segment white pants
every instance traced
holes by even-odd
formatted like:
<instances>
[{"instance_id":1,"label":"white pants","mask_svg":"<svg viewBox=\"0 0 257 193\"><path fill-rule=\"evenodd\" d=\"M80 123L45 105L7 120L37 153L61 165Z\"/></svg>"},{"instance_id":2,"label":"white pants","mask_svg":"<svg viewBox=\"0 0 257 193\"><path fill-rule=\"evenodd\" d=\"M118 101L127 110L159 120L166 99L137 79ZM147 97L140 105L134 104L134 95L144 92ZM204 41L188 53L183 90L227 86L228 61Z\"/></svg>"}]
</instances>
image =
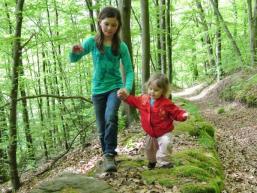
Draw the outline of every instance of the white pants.
<instances>
[{"instance_id":1,"label":"white pants","mask_svg":"<svg viewBox=\"0 0 257 193\"><path fill-rule=\"evenodd\" d=\"M165 134L164 135L157 138L154 138L148 135L145 140L145 146L146 156L150 163L151 162L156 162L161 166L166 165L170 163L169 155L172 151L171 134L170 132Z\"/></svg>"}]
</instances>

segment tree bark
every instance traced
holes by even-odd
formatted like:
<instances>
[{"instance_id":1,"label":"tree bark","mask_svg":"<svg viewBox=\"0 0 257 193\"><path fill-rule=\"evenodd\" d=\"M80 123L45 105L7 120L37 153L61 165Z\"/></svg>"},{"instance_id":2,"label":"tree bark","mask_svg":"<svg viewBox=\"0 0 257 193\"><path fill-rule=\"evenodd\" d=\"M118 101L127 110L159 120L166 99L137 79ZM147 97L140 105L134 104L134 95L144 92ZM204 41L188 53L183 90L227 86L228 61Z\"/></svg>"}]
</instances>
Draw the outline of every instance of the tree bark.
<instances>
[{"instance_id":1,"label":"tree bark","mask_svg":"<svg viewBox=\"0 0 257 193\"><path fill-rule=\"evenodd\" d=\"M18 89L19 67L21 63L22 59L21 34L22 27L22 23L23 15L22 17L24 2L26 0L17 0L16 5L15 13L16 15L16 20L15 37L13 45L13 58L12 79L10 98L11 102L10 104L9 131L9 146L8 153L9 159L10 173L12 186L14 190L19 190L17 189L21 186L20 182L17 165L17 157L16 153L17 147L17 101Z\"/></svg>"},{"instance_id":2,"label":"tree bark","mask_svg":"<svg viewBox=\"0 0 257 193\"><path fill-rule=\"evenodd\" d=\"M222 75L224 74L221 61L221 34L220 23L218 15L217 16L215 11L216 21L216 73L217 81L219 81L220 80ZM218 10L218 0L215 0L215 5L217 8Z\"/></svg>"},{"instance_id":3,"label":"tree bark","mask_svg":"<svg viewBox=\"0 0 257 193\"><path fill-rule=\"evenodd\" d=\"M211 38L210 38L208 25L206 20L205 15L201 2L198 0L196 0L196 4L199 11L199 16L200 14L201 21L205 35L204 36L204 41L207 46L208 59L209 63L209 67L211 68L215 67L215 62L213 54L213 47L211 42Z\"/></svg>"},{"instance_id":4,"label":"tree bark","mask_svg":"<svg viewBox=\"0 0 257 193\"><path fill-rule=\"evenodd\" d=\"M171 31L172 23L172 16L170 8L170 0L167 0L167 9L166 13L167 25L167 76L171 84L172 82L172 72L173 68L172 55L172 35Z\"/></svg>"},{"instance_id":5,"label":"tree bark","mask_svg":"<svg viewBox=\"0 0 257 193\"><path fill-rule=\"evenodd\" d=\"M160 11L160 16L161 20L160 18L161 25L160 23L161 28L161 32L160 36L161 42L161 72L165 74L167 69L166 52L167 52L166 49L166 13L165 15L166 11L166 0L161 0Z\"/></svg>"},{"instance_id":6,"label":"tree bark","mask_svg":"<svg viewBox=\"0 0 257 193\"><path fill-rule=\"evenodd\" d=\"M91 31L92 32L96 32L96 29L95 24L93 11L92 6L92 0L85 0L87 5L87 7L89 11L89 15L91 19L90 27Z\"/></svg>"},{"instance_id":7,"label":"tree bark","mask_svg":"<svg viewBox=\"0 0 257 193\"><path fill-rule=\"evenodd\" d=\"M160 32L160 9L158 9L159 7L159 0L155 0L155 6L157 7L156 12L157 10L156 21L157 27L156 25L157 30L156 34L157 38L156 37L157 41L156 45L157 47L157 70L160 71L161 71L161 60L162 62L161 57L161 36L159 30Z\"/></svg>"},{"instance_id":8,"label":"tree bark","mask_svg":"<svg viewBox=\"0 0 257 193\"><path fill-rule=\"evenodd\" d=\"M249 41L251 57L251 65L253 66L257 63L256 56L256 28L257 26L255 25L256 23L256 10L255 10L257 6L255 5L254 13L252 13L252 0L247 0L248 10L248 15L249 31Z\"/></svg>"},{"instance_id":9,"label":"tree bark","mask_svg":"<svg viewBox=\"0 0 257 193\"><path fill-rule=\"evenodd\" d=\"M140 0L141 6L141 16L142 34L142 74L142 92L144 92L144 83L149 79L150 73L150 39L149 20L149 9L148 0Z\"/></svg>"},{"instance_id":10,"label":"tree bark","mask_svg":"<svg viewBox=\"0 0 257 193\"><path fill-rule=\"evenodd\" d=\"M123 27L122 25L121 35L122 39L127 45L130 53L132 63L133 61L133 55L131 39L130 21L131 11L131 0L125 0L127 1L120 0L119 3L119 7L121 12L122 22ZM136 116L136 112L135 108L132 107L124 104L125 105L126 117L126 124L127 126L135 120ZM135 86L133 83L133 87L131 93L133 96L135 93ZM123 80L125 75L125 74L123 69Z\"/></svg>"}]
</instances>

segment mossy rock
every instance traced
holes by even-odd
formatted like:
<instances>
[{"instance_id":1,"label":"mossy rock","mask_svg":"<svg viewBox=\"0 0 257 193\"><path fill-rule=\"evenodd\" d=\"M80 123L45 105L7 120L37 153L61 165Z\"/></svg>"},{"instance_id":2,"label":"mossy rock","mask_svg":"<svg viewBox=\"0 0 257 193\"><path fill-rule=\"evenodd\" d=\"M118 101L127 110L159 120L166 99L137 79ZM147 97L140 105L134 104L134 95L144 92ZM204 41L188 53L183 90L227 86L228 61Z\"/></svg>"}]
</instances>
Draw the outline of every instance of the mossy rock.
<instances>
[{"instance_id":1,"label":"mossy rock","mask_svg":"<svg viewBox=\"0 0 257 193\"><path fill-rule=\"evenodd\" d=\"M72 174L66 174L52 179L51 181L45 182L41 184L35 189L30 192L33 193L93 193L91 192L98 193L118 193L112 189L106 182L90 177L84 176L86 175Z\"/></svg>"},{"instance_id":2,"label":"mossy rock","mask_svg":"<svg viewBox=\"0 0 257 193\"><path fill-rule=\"evenodd\" d=\"M162 185L167 187L171 187L176 186L181 192L190 193L191 190L195 190L191 193L200 193L205 191L205 193L212 192L219 193L223 186L223 180L224 178L222 166L215 151L207 151L203 147L198 149L192 149L183 151L172 155L171 160L174 164L175 168L165 169L158 169L147 171L142 172L142 177L147 183L151 184L157 182Z\"/></svg>"}]
</instances>

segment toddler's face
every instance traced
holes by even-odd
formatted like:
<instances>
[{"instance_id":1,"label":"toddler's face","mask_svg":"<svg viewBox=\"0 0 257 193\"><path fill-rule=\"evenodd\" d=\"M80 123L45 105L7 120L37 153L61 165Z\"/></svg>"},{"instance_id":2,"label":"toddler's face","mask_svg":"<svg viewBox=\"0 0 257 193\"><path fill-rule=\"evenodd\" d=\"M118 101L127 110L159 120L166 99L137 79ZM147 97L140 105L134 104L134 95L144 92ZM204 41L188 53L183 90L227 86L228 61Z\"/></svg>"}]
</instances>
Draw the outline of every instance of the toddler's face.
<instances>
[{"instance_id":1,"label":"toddler's face","mask_svg":"<svg viewBox=\"0 0 257 193\"><path fill-rule=\"evenodd\" d=\"M157 83L154 82L150 83L150 84L148 88L148 93L151 97L152 98L156 100L157 99L161 97L163 93L163 89L159 88L156 84Z\"/></svg>"}]
</instances>

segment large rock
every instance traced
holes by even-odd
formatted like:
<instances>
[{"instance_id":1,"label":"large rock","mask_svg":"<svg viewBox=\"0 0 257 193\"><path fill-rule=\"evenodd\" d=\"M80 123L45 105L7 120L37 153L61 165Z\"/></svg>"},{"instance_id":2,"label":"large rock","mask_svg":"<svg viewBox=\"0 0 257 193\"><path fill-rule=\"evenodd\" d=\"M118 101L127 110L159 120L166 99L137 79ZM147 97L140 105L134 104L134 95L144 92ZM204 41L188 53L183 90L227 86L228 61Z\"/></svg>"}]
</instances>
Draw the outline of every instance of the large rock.
<instances>
[{"instance_id":1,"label":"large rock","mask_svg":"<svg viewBox=\"0 0 257 193\"><path fill-rule=\"evenodd\" d=\"M52 180L48 182L44 182L31 192L32 193L118 193L112 189L107 183L101 180L95 179L97 178L88 177L84 175L76 174L67 174L60 176L52 179Z\"/></svg>"}]
</instances>

